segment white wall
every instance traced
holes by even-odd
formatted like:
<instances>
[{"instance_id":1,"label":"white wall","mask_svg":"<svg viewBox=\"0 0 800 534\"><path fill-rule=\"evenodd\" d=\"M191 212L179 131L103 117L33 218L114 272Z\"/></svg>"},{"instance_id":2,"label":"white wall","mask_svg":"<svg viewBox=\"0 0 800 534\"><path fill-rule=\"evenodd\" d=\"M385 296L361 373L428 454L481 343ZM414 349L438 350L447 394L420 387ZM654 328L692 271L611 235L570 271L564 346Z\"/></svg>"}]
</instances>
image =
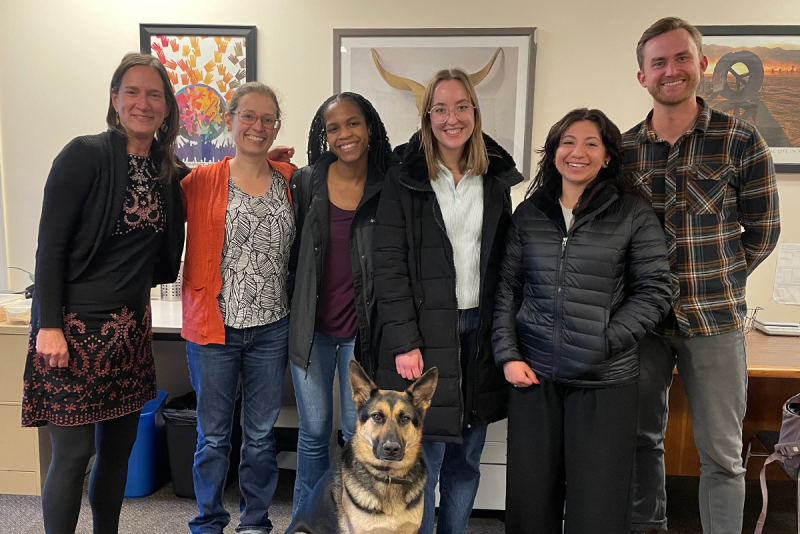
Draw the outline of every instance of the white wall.
<instances>
[{"instance_id":1,"label":"white wall","mask_svg":"<svg viewBox=\"0 0 800 534\"><path fill-rule=\"evenodd\" d=\"M586 106L602 108L623 130L641 120L650 108L649 94L636 83L635 44L645 28L662 16L677 15L697 25L774 24L800 24L800 3L796 0L771 0L755 5L749 0L714 1L678 0L670 3L647 0L580 0L557 2L550 0L398 0L243 0L213 1L137 0L1 0L0 11L0 169L8 264L33 269L43 185L54 157L73 136L103 131L110 76L124 52L139 49L138 23L234 24L258 26L258 77L281 91L286 117L278 142L298 147L297 164L304 163L307 128L318 105L332 92L332 28L437 27L509 27L530 26L539 28L534 114L533 147L540 146L550 126L572 107ZM800 306L780 306L771 302L775 265L773 257L751 277L748 301L766 308L764 318L800 321ZM783 242L800 242L800 215L789 208L800 200L800 175L782 175L779 180L784 219ZM9 277L11 288L27 286L25 275L14 271Z\"/></svg>"}]
</instances>

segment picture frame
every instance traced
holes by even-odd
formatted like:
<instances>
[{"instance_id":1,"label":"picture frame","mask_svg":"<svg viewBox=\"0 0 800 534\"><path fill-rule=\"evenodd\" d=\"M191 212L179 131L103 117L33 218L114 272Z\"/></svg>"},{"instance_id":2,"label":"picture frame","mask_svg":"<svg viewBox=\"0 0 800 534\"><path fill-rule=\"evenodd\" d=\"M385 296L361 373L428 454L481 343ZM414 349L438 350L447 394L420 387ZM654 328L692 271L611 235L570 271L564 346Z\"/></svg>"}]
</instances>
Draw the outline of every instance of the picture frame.
<instances>
[{"instance_id":1,"label":"picture frame","mask_svg":"<svg viewBox=\"0 0 800 534\"><path fill-rule=\"evenodd\" d=\"M740 26L697 26L703 37L703 53L710 61L697 92L713 108L743 118L756 126L770 148L777 173L800 173L800 63L800 26L774 26L744 25Z\"/></svg>"},{"instance_id":2,"label":"picture frame","mask_svg":"<svg viewBox=\"0 0 800 534\"><path fill-rule=\"evenodd\" d=\"M482 118L482 130L510 153L527 180L530 176L536 54L537 48L536 27L514 28L350 29L333 29L334 92L351 91L361 94L371 102L382 118L393 146L405 143L420 126L421 102L425 87L434 74L441 69L459 67L464 69L475 82Z\"/></svg>"},{"instance_id":3,"label":"picture frame","mask_svg":"<svg viewBox=\"0 0 800 534\"><path fill-rule=\"evenodd\" d=\"M256 26L188 25L166 24L140 24L140 52L156 55L166 67L181 111L180 132L176 142L176 155L189 167L209 164L235 154L232 137L226 126L224 116L234 89L243 83L256 80Z\"/></svg>"}]
</instances>

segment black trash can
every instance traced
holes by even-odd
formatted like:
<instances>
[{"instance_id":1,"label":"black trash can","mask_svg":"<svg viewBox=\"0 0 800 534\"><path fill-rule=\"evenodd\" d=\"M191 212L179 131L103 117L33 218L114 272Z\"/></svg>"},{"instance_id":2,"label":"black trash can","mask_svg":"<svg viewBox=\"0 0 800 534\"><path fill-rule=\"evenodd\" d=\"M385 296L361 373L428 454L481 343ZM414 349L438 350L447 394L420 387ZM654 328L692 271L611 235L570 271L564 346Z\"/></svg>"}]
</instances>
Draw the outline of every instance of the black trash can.
<instances>
[{"instance_id":1,"label":"black trash can","mask_svg":"<svg viewBox=\"0 0 800 534\"><path fill-rule=\"evenodd\" d=\"M167 403L162 410L165 423L167 445L173 492L177 497L195 498L192 473L193 459L197 444L197 419L196 412L197 402L196 393L192 391ZM241 413L241 397L239 393L236 400L231 440L230 464L226 480L226 486L238 480L238 468L240 459L242 440Z\"/></svg>"}]
</instances>

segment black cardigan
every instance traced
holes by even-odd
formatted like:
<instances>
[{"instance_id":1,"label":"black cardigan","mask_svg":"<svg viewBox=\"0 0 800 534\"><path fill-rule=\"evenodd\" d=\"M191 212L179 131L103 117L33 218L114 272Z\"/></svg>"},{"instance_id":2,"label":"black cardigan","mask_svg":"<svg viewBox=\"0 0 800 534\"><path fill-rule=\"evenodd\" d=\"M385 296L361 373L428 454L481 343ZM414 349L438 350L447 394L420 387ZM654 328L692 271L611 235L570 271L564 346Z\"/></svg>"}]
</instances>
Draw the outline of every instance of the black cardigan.
<instances>
[{"instance_id":1,"label":"black cardigan","mask_svg":"<svg viewBox=\"0 0 800 534\"><path fill-rule=\"evenodd\" d=\"M123 207L128 178L127 139L122 133L108 129L105 133L74 138L61 152L54 161L45 186L36 257L35 288L36 311L32 320L35 328L61 328L63 324L63 311L66 286L80 275L90 263L103 240L112 233ZM189 171L184 167L182 172L162 188L166 229L154 270L153 285L172 282L177 278L184 239L183 212L179 182Z\"/></svg>"},{"instance_id":2,"label":"black cardigan","mask_svg":"<svg viewBox=\"0 0 800 534\"><path fill-rule=\"evenodd\" d=\"M481 426L505 418L507 413L507 386L502 371L495 366L491 344L491 332L494 298L511 212L510 186L523 180L510 155L491 138L483 135L489 157L489 167L483 178L484 205L480 256L480 322L476 338L477 354L461 355L458 331L458 308L455 287L455 269L452 247L446 233L442 214L428 176L427 165L417 134L395 151L402 157L402 165L388 171L379 205L375 235L375 293L381 330L376 378L379 387L402 390L411 385L396 372L395 356L419 348L422 353L425 370L433 366L439 367L439 382L425 421L424 429L426 437L434 440L460 442L462 427ZM470 357L464 377L460 366L461 357Z\"/></svg>"}]
</instances>

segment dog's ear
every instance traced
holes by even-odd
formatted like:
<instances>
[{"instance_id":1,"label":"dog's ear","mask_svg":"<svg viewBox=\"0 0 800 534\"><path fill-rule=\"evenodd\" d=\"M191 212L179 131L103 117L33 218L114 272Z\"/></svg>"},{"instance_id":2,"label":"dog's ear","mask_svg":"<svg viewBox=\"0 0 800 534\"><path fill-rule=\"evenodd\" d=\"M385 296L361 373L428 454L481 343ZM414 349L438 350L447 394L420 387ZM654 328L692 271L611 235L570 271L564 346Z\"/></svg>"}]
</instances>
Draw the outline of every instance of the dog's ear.
<instances>
[{"instance_id":1,"label":"dog's ear","mask_svg":"<svg viewBox=\"0 0 800 534\"><path fill-rule=\"evenodd\" d=\"M352 397L355 403L357 409L360 409L370 398L375 391L377 391L377 387L362 368L354 359L349 362L348 377L351 389Z\"/></svg>"},{"instance_id":2,"label":"dog's ear","mask_svg":"<svg viewBox=\"0 0 800 534\"><path fill-rule=\"evenodd\" d=\"M414 405L418 408L425 410L429 407L438 382L438 370L435 366L427 371L405 391L412 396Z\"/></svg>"}]
</instances>

